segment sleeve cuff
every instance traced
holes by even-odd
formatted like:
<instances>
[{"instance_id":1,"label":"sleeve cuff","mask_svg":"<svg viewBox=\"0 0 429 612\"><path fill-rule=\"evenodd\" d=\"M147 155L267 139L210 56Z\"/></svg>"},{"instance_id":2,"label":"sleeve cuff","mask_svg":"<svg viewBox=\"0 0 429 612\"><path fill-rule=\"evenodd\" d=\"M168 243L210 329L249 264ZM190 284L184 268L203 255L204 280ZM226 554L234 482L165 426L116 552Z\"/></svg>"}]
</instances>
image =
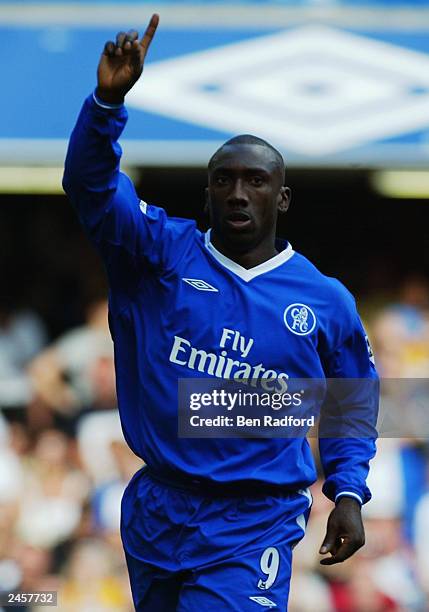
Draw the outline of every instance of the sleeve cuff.
<instances>
[{"instance_id":1,"label":"sleeve cuff","mask_svg":"<svg viewBox=\"0 0 429 612\"><path fill-rule=\"evenodd\" d=\"M115 109L121 109L124 105L124 103L116 104L110 104L100 100L96 96L94 91L92 95L93 95L93 99L94 101L99 107L110 110Z\"/></svg>"},{"instance_id":2,"label":"sleeve cuff","mask_svg":"<svg viewBox=\"0 0 429 612\"><path fill-rule=\"evenodd\" d=\"M335 503L342 497L351 497L355 499L359 502L361 506L363 505L363 501L361 497L357 493L350 491L340 491L335 497Z\"/></svg>"}]
</instances>

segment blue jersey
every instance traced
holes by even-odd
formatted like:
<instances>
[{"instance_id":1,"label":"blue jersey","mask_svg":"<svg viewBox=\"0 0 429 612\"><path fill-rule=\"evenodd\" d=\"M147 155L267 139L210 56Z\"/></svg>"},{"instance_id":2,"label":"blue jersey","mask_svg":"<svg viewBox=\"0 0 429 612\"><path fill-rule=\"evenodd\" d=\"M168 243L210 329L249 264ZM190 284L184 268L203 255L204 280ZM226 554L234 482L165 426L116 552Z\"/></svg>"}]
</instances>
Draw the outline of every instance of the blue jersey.
<instances>
[{"instance_id":1,"label":"blue jersey","mask_svg":"<svg viewBox=\"0 0 429 612\"><path fill-rule=\"evenodd\" d=\"M325 276L285 241L279 253L271 259L251 269L245 269L215 249L210 240L210 232L200 233L194 221L168 217L163 209L139 200L131 180L119 170L121 151L118 140L128 117L124 106L115 109L101 108L90 96L85 102L70 140L63 186L77 210L81 221L103 258L109 279L109 321L115 348L118 403L124 435L130 447L158 474L185 476L219 484L241 482L281 485L292 490L302 489L316 480L316 471L309 445L305 438L223 439L187 439L178 437L178 378L204 377L271 379L281 389L286 378L376 378L376 373L352 295L336 280ZM323 491L333 500L340 494L351 494L365 502L371 497L365 483L369 461L375 451L375 429L374 436L367 438L324 438L319 444L326 480ZM371 427L375 427L378 407L370 397L360 405L361 416Z\"/></svg>"}]
</instances>

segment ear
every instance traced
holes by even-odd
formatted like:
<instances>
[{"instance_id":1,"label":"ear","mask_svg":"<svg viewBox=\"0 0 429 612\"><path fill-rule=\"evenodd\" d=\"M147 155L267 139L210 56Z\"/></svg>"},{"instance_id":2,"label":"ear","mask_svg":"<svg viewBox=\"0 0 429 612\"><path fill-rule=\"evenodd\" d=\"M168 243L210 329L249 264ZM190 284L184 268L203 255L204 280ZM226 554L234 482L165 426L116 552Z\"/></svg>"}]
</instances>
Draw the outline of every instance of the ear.
<instances>
[{"instance_id":1,"label":"ear","mask_svg":"<svg viewBox=\"0 0 429 612\"><path fill-rule=\"evenodd\" d=\"M281 213L285 213L288 209L291 201L292 193L291 195L291 190L290 188L286 186L282 186L279 193L278 200L278 212Z\"/></svg>"},{"instance_id":2,"label":"ear","mask_svg":"<svg viewBox=\"0 0 429 612\"><path fill-rule=\"evenodd\" d=\"M204 213L207 215L209 215L209 190L207 186L205 189L205 196Z\"/></svg>"}]
</instances>

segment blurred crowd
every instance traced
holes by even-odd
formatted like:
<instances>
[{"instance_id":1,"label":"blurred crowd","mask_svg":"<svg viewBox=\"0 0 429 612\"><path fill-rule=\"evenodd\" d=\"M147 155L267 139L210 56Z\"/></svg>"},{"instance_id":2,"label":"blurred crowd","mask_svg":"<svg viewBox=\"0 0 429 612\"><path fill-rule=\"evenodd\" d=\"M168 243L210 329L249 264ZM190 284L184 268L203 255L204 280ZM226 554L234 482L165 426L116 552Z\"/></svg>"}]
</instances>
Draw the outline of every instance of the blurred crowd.
<instances>
[{"instance_id":1,"label":"blurred crowd","mask_svg":"<svg viewBox=\"0 0 429 612\"><path fill-rule=\"evenodd\" d=\"M106 301L100 298L87 305L85 322L49 342L43 320L34 312L0 307L0 590L57 590L60 611L96 612L133 610L119 531L120 501L125 485L142 464L130 451L123 440L116 404L112 341L108 330ZM429 610L429 445L427 431L406 428L408 397L402 403L404 430L392 430L391 437L380 437L369 481L374 497L364 508L367 542L365 547L346 563L330 567L320 567L318 552L332 505L321 493L322 478L312 488L314 502L306 536L295 550L290 612L353 612L420 611ZM397 299L384 306L365 310L365 323L372 343L379 372L384 379L429 379L429 287L426 278L408 277L398 290ZM382 396L382 405L389 405L389 396Z\"/></svg>"}]
</instances>

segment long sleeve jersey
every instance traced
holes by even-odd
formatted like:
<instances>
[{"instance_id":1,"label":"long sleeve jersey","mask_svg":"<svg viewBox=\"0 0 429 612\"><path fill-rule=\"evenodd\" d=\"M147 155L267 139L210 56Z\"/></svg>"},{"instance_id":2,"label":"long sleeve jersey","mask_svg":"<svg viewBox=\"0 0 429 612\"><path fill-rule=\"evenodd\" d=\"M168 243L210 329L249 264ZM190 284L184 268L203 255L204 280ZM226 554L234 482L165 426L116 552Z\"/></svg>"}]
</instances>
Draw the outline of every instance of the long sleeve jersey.
<instances>
[{"instance_id":1,"label":"long sleeve jersey","mask_svg":"<svg viewBox=\"0 0 429 612\"><path fill-rule=\"evenodd\" d=\"M326 276L285 241L279 241L280 253L252 269L245 269L218 251L210 241L210 231L203 234L192 220L169 217L163 209L140 200L130 179L120 171L121 150L118 140L127 121L126 107L103 108L91 96L85 101L69 143L63 185L89 237L103 258L109 281L109 319L115 350L118 404L125 439L133 451L159 474L180 475L218 484L243 483L277 485L295 490L307 487L316 480L316 468L306 437L185 439L178 436L178 379L215 376L237 380L270 377L281 389L283 380L296 378L307 379L340 378L376 380L377 376L365 333L352 296L338 280ZM323 437L318 442L326 479L323 492L332 500L346 493L365 503L371 496L366 484L369 462L375 452L378 400L373 393L361 393L353 408L374 434L363 436Z\"/></svg>"}]
</instances>

